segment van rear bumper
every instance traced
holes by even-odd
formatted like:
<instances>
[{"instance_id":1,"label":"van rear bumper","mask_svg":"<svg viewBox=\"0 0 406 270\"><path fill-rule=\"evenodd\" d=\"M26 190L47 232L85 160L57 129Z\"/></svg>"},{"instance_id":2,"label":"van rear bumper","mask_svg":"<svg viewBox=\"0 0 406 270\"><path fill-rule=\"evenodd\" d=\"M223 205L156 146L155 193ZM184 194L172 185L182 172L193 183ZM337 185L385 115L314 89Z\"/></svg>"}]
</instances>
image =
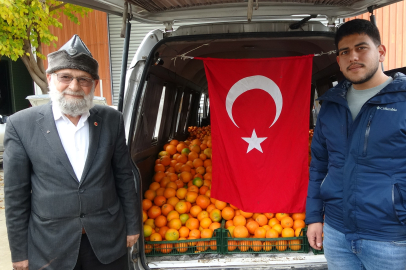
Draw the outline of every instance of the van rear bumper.
<instances>
[{"instance_id":1,"label":"van rear bumper","mask_svg":"<svg viewBox=\"0 0 406 270\"><path fill-rule=\"evenodd\" d=\"M324 255L314 255L311 251L308 253L301 253L265 254L235 254L229 255L207 254L203 254L200 256L191 258L191 256L177 256L151 257L147 258L149 269L171 269L175 270L182 269L220 269L285 269L327 269L327 262Z\"/></svg>"}]
</instances>

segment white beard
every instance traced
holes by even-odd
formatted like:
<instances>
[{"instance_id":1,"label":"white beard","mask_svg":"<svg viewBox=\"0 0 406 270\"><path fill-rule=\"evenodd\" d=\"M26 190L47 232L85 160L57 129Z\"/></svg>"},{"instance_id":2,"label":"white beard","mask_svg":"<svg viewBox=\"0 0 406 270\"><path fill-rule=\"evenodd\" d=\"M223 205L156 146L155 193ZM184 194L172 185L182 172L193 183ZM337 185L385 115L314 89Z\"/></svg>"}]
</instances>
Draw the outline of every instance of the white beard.
<instances>
[{"instance_id":1,"label":"white beard","mask_svg":"<svg viewBox=\"0 0 406 270\"><path fill-rule=\"evenodd\" d=\"M85 114L94 106L93 102L95 86L94 83L90 93L86 96L83 90L77 91L72 91L68 88L61 92L58 91L54 83L54 79L52 77L49 87L49 95L51 99L53 105L58 107L63 114L75 117ZM65 94L81 96L83 97L83 99L77 98L65 98Z\"/></svg>"}]
</instances>

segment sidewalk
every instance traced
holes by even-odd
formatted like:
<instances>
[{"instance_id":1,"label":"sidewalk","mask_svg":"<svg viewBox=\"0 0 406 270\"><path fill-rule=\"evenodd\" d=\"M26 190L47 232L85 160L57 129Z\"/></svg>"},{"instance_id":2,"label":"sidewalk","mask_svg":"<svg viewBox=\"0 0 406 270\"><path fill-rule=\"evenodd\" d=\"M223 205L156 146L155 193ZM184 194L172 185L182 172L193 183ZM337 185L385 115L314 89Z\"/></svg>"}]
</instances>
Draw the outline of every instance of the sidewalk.
<instances>
[{"instance_id":1,"label":"sidewalk","mask_svg":"<svg viewBox=\"0 0 406 270\"><path fill-rule=\"evenodd\" d=\"M12 269L11 259L11 255L8 242L6 226L5 218L4 199L4 190L3 169L1 164L0 167L0 255L1 253L0 260L0 269Z\"/></svg>"}]
</instances>

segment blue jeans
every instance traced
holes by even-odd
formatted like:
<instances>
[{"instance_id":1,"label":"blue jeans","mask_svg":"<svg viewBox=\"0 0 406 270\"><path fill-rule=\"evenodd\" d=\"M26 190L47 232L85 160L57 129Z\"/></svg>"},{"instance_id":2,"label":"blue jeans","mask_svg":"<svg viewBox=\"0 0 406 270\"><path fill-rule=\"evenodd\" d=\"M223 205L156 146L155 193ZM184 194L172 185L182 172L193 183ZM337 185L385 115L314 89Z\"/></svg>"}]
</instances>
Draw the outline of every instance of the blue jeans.
<instances>
[{"instance_id":1,"label":"blue jeans","mask_svg":"<svg viewBox=\"0 0 406 270\"><path fill-rule=\"evenodd\" d=\"M406 270L406 240L397 242L391 241L377 241L361 239L361 240L350 241L346 240L345 235L329 226L328 224L324 224L324 239L323 241L324 253L327 260L329 270L396 270Z\"/></svg>"}]
</instances>

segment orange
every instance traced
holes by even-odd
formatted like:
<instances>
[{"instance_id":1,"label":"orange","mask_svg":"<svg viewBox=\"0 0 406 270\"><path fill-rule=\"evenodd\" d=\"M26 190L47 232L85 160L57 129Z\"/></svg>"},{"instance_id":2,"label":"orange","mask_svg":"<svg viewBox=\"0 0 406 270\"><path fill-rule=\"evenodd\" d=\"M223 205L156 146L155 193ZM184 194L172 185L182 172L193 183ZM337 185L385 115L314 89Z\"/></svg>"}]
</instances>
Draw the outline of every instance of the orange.
<instances>
[{"instance_id":1,"label":"orange","mask_svg":"<svg viewBox=\"0 0 406 270\"><path fill-rule=\"evenodd\" d=\"M184 171L180 173L180 175L179 179L183 181L181 182L187 183L192 180L192 174L190 172Z\"/></svg>"},{"instance_id":2,"label":"orange","mask_svg":"<svg viewBox=\"0 0 406 270\"><path fill-rule=\"evenodd\" d=\"M166 145L165 151L169 153L170 155L174 155L177 151L176 147L173 145L168 145L167 147Z\"/></svg>"},{"instance_id":3,"label":"orange","mask_svg":"<svg viewBox=\"0 0 406 270\"><path fill-rule=\"evenodd\" d=\"M175 167L177 163L176 159L172 159L170 163L170 165L172 168L176 168Z\"/></svg>"},{"instance_id":4,"label":"orange","mask_svg":"<svg viewBox=\"0 0 406 270\"><path fill-rule=\"evenodd\" d=\"M231 237L234 237L234 232L235 226L231 226L227 228L230 233Z\"/></svg>"},{"instance_id":5,"label":"orange","mask_svg":"<svg viewBox=\"0 0 406 270\"><path fill-rule=\"evenodd\" d=\"M260 227L256 229L254 233L254 238L265 238L266 234L266 230L264 228Z\"/></svg>"},{"instance_id":6,"label":"orange","mask_svg":"<svg viewBox=\"0 0 406 270\"><path fill-rule=\"evenodd\" d=\"M152 235L151 233L150 240L151 241L162 241L162 236L158 233L153 233Z\"/></svg>"},{"instance_id":7,"label":"orange","mask_svg":"<svg viewBox=\"0 0 406 270\"><path fill-rule=\"evenodd\" d=\"M208 158L207 157L204 153L200 153L199 156L200 159L204 161Z\"/></svg>"},{"instance_id":8,"label":"orange","mask_svg":"<svg viewBox=\"0 0 406 270\"><path fill-rule=\"evenodd\" d=\"M212 166L207 166L206 171L206 172L211 173L212 171Z\"/></svg>"},{"instance_id":9,"label":"orange","mask_svg":"<svg viewBox=\"0 0 406 270\"><path fill-rule=\"evenodd\" d=\"M210 213L210 218L213 220L211 221L218 222L222 219L221 212L219 209L213 209Z\"/></svg>"},{"instance_id":10,"label":"orange","mask_svg":"<svg viewBox=\"0 0 406 270\"><path fill-rule=\"evenodd\" d=\"M183 163L176 163L175 167L173 168L175 168L175 172L179 174L180 173L182 172L181 169L183 165Z\"/></svg>"},{"instance_id":11,"label":"orange","mask_svg":"<svg viewBox=\"0 0 406 270\"><path fill-rule=\"evenodd\" d=\"M252 222L248 222L246 225L247 228L250 234L254 234L256 229L259 228L259 224L255 221L250 221Z\"/></svg>"},{"instance_id":12,"label":"orange","mask_svg":"<svg viewBox=\"0 0 406 270\"><path fill-rule=\"evenodd\" d=\"M178 180L175 181L176 184L178 188L180 188L184 187L184 182L183 181L178 179Z\"/></svg>"},{"instance_id":13,"label":"orange","mask_svg":"<svg viewBox=\"0 0 406 270\"><path fill-rule=\"evenodd\" d=\"M148 219L148 215L147 215L146 211L143 211L143 222L144 222Z\"/></svg>"},{"instance_id":14,"label":"orange","mask_svg":"<svg viewBox=\"0 0 406 270\"><path fill-rule=\"evenodd\" d=\"M154 181L159 182L160 182L162 178L163 178L167 175L162 171L158 171L160 172L156 172L154 176Z\"/></svg>"},{"instance_id":15,"label":"orange","mask_svg":"<svg viewBox=\"0 0 406 270\"><path fill-rule=\"evenodd\" d=\"M176 211L170 211L167 216L167 221L171 221L173 219L179 219L179 213Z\"/></svg>"},{"instance_id":16,"label":"orange","mask_svg":"<svg viewBox=\"0 0 406 270\"><path fill-rule=\"evenodd\" d=\"M205 150L207 148L207 144L203 144L203 142L200 146L201 151L202 150Z\"/></svg>"},{"instance_id":17,"label":"orange","mask_svg":"<svg viewBox=\"0 0 406 270\"><path fill-rule=\"evenodd\" d=\"M306 225L304 221L305 220L298 219L296 220L294 220L293 225L292 229L293 228L295 230L300 228L304 228Z\"/></svg>"},{"instance_id":18,"label":"orange","mask_svg":"<svg viewBox=\"0 0 406 270\"><path fill-rule=\"evenodd\" d=\"M198 193L199 192L199 188L193 184L192 184L188 187L188 191L192 191Z\"/></svg>"},{"instance_id":19,"label":"orange","mask_svg":"<svg viewBox=\"0 0 406 270\"><path fill-rule=\"evenodd\" d=\"M193 161L197 158L198 158L198 156L199 154L195 152L190 152L188 155L188 160Z\"/></svg>"},{"instance_id":20,"label":"orange","mask_svg":"<svg viewBox=\"0 0 406 270\"><path fill-rule=\"evenodd\" d=\"M184 165L182 165L180 169L182 173L183 172L190 172L191 174L191 166L190 166L186 164Z\"/></svg>"},{"instance_id":21,"label":"orange","mask_svg":"<svg viewBox=\"0 0 406 270\"><path fill-rule=\"evenodd\" d=\"M211 182L212 184L211 180L204 179L206 180L203 181L203 185L208 186L210 189L211 187Z\"/></svg>"},{"instance_id":22,"label":"orange","mask_svg":"<svg viewBox=\"0 0 406 270\"><path fill-rule=\"evenodd\" d=\"M152 227L148 225L144 225L144 237L149 237L152 233L153 228Z\"/></svg>"},{"instance_id":23,"label":"orange","mask_svg":"<svg viewBox=\"0 0 406 270\"><path fill-rule=\"evenodd\" d=\"M165 166L161 164L156 164L154 167L154 171L157 172L161 171L162 172L166 171L165 170Z\"/></svg>"},{"instance_id":24,"label":"orange","mask_svg":"<svg viewBox=\"0 0 406 270\"><path fill-rule=\"evenodd\" d=\"M271 251L274 245L274 241L264 241L263 244L263 250L266 251Z\"/></svg>"},{"instance_id":25,"label":"orange","mask_svg":"<svg viewBox=\"0 0 406 270\"><path fill-rule=\"evenodd\" d=\"M161 244L159 250L161 253L165 253L166 254L171 252L173 248L173 244L165 243L166 244Z\"/></svg>"},{"instance_id":26,"label":"orange","mask_svg":"<svg viewBox=\"0 0 406 270\"><path fill-rule=\"evenodd\" d=\"M268 218L266 219L270 219L274 217L274 214L272 213L262 213Z\"/></svg>"},{"instance_id":27,"label":"orange","mask_svg":"<svg viewBox=\"0 0 406 270\"><path fill-rule=\"evenodd\" d=\"M294 231L292 228L284 228L282 231L281 236L284 238L294 237L295 232Z\"/></svg>"},{"instance_id":28,"label":"orange","mask_svg":"<svg viewBox=\"0 0 406 270\"><path fill-rule=\"evenodd\" d=\"M187 191L187 189L185 188L179 188L176 192L176 197L180 199L184 199L186 195Z\"/></svg>"},{"instance_id":29,"label":"orange","mask_svg":"<svg viewBox=\"0 0 406 270\"><path fill-rule=\"evenodd\" d=\"M277 240L279 241L275 241L275 246L277 250L281 251L285 251L287 248L288 244L286 240Z\"/></svg>"},{"instance_id":30,"label":"orange","mask_svg":"<svg viewBox=\"0 0 406 270\"><path fill-rule=\"evenodd\" d=\"M164 166L169 166L170 164L171 159L170 158L169 156L162 156L160 159L160 163Z\"/></svg>"},{"instance_id":31,"label":"orange","mask_svg":"<svg viewBox=\"0 0 406 270\"><path fill-rule=\"evenodd\" d=\"M209 246L209 242L207 241L201 241L197 243L196 248L197 251L205 251L207 250Z\"/></svg>"},{"instance_id":32,"label":"orange","mask_svg":"<svg viewBox=\"0 0 406 270\"><path fill-rule=\"evenodd\" d=\"M214 204L210 204L206 209L206 211L210 213L213 209L217 209L216 208Z\"/></svg>"},{"instance_id":33,"label":"orange","mask_svg":"<svg viewBox=\"0 0 406 270\"><path fill-rule=\"evenodd\" d=\"M258 222L259 226L263 226L267 224L268 222L268 220L266 216L262 214L259 214L255 219L256 222Z\"/></svg>"},{"instance_id":34,"label":"orange","mask_svg":"<svg viewBox=\"0 0 406 270\"><path fill-rule=\"evenodd\" d=\"M200 221L204 218L209 218L209 213L206 211L202 211L197 215L197 219Z\"/></svg>"},{"instance_id":35,"label":"orange","mask_svg":"<svg viewBox=\"0 0 406 270\"><path fill-rule=\"evenodd\" d=\"M203 185L203 179L202 179L199 177L195 177L192 181L193 185L197 186L198 187L204 186Z\"/></svg>"},{"instance_id":36,"label":"orange","mask_svg":"<svg viewBox=\"0 0 406 270\"><path fill-rule=\"evenodd\" d=\"M187 227L183 226L179 229L179 235L181 238L185 238L188 237L190 231Z\"/></svg>"},{"instance_id":37,"label":"orange","mask_svg":"<svg viewBox=\"0 0 406 270\"><path fill-rule=\"evenodd\" d=\"M169 166L167 167L165 172L171 173L175 173L175 168L171 166ZM170 176L168 175L167 175L168 177ZM173 181L172 179L171 181Z\"/></svg>"},{"instance_id":38,"label":"orange","mask_svg":"<svg viewBox=\"0 0 406 270\"><path fill-rule=\"evenodd\" d=\"M153 229L156 228L155 224L154 219L147 219L144 224L144 225L148 225L152 227Z\"/></svg>"},{"instance_id":39,"label":"orange","mask_svg":"<svg viewBox=\"0 0 406 270\"><path fill-rule=\"evenodd\" d=\"M289 228L293 227L293 219L290 217L284 217L283 219L282 217L281 224L283 228Z\"/></svg>"},{"instance_id":40,"label":"orange","mask_svg":"<svg viewBox=\"0 0 406 270\"><path fill-rule=\"evenodd\" d=\"M150 201L154 200L154 199L156 196L156 191L154 190L147 190L144 194L144 196L145 198L150 200Z\"/></svg>"},{"instance_id":41,"label":"orange","mask_svg":"<svg viewBox=\"0 0 406 270\"><path fill-rule=\"evenodd\" d=\"M156 195L159 196L163 196L163 195L165 188L161 187L156 190Z\"/></svg>"},{"instance_id":42,"label":"orange","mask_svg":"<svg viewBox=\"0 0 406 270\"><path fill-rule=\"evenodd\" d=\"M147 253L147 254L152 252L153 246L150 244L146 244L145 247L145 253Z\"/></svg>"},{"instance_id":43,"label":"orange","mask_svg":"<svg viewBox=\"0 0 406 270\"><path fill-rule=\"evenodd\" d=\"M199 227L199 221L195 218L189 218L186 222L186 224L185 224L187 228L189 228L191 230L198 229Z\"/></svg>"},{"instance_id":44,"label":"orange","mask_svg":"<svg viewBox=\"0 0 406 270\"><path fill-rule=\"evenodd\" d=\"M224 209L227 205L227 203L219 200L216 200L215 204L216 208L220 210Z\"/></svg>"},{"instance_id":45,"label":"orange","mask_svg":"<svg viewBox=\"0 0 406 270\"><path fill-rule=\"evenodd\" d=\"M280 221L275 218L271 218L268 223L269 226L272 227L277 224L280 224Z\"/></svg>"},{"instance_id":46,"label":"orange","mask_svg":"<svg viewBox=\"0 0 406 270\"><path fill-rule=\"evenodd\" d=\"M204 164L203 164L207 171L207 167L212 166L212 163L211 159L206 159L205 161L204 159Z\"/></svg>"},{"instance_id":47,"label":"orange","mask_svg":"<svg viewBox=\"0 0 406 270\"><path fill-rule=\"evenodd\" d=\"M190 202L186 201L187 208L187 212L189 212L190 208L192 207L192 204ZM189 213L189 215L190 215L190 214Z\"/></svg>"},{"instance_id":48,"label":"orange","mask_svg":"<svg viewBox=\"0 0 406 270\"><path fill-rule=\"evenodd\" d=\"M172 182L167 183L166 188L171 188L175 190L175 192L178 188L177 184L176 183L171 181ZM165 197L165 193L164 191L164 195Z\"/></svg>"},{"instance_id":49,"label":"orange","mask_svg":"<svg viewBox=\"0 0 406 270\"><path fill-rule=\"evenodd\" d=\"M168 198L176 196L176 190L173 188L166 188L164 192L164 197L168 199Z\"/></svg>"},{"instance_id":50,"label":"orange","mask_svg":"<svg viewBox=\"0 0 406 270\"><path fill-rule=\"evenodd\" d=\"M191 203L194 203L196 200L198 196L198 193L193 191L189 191L186 193L185 200Z\"/></svg>"},{"instance_id":51,"label":"orange","mask_svg":"<svg viewBox=\"0 0 406 270\"><path fill-rule=\"evenodd\" d=\"M256 252L260 251L261 249L262 251L262 242L258 240L254 241L252 241L252 244L251 249Z\"/></svg>"},{"instance_id":52,"label":"orange","mask_svg":"<svg viewBox=\"0 0 406 270\"><path fill-rule=\"evenodd\" d=\"M302 230L302 228L297 228L295 231L295 237L299 237Z\"/></svg>"},{"instance_id":53,"label":"orange","mask_svg":"<svg viewBox=\"0 0 406 270\"><path fill-rule=\"evenodd\" d=\"M194 206L192 206L190 210L190 212L193 217L197 217L197 216L202 210L202 208L200 206L196 205Z\"/></svg>"},{"instance_id":54,"label":"orange","mask_svg":"<svg viewBox=\"0 0 406 270\"><path fill-rule=\"evenodd\" d=\"M249 218L253 216L253 213L245 212L244 211L240 209L240 211L241 215L245 217L245 218Z\"/></svg>"},{"instance_id":55,"label":"orange","mask_svg":"<svg viewBox=\"0 0 406 270\"><path fill-rule=\"evenodd\" d=\"M181 243L176 243L175 246L176 250L181 253L183 253L187 251L188 249L187 243L183 242L179 242ZM184 240L187 238L179 238L179 240Z\"/></svg>"},{"instance_id":56,"label":"orange","mask_svg":"<svg viewBox=\"0 0 406 270\"><path fill-rule=\"evenodd\" d=\"M171 229L179 230L182 226L182 224L179 218L173 218L175 219L171 219L168 224L168 227Z\"/></svg>"},{"instance_id":57,"label":"orange","mask_svg":"<svg viewBox=\"0 0 406 270\"><path fill-rule=\"evenodd\" d=\"M213 234L213 231L211 229L205 228L207 229L203 229L201 232L201 238L212 238Z\"/></svg>"},{"instance_id":58,"label":"orange","mask_svg":"<svg viewBox=\"0 0 406 270\"><path fill-rule=\"evenodd\" d=\"M290 240L289 243L289 248L294 251L300 250L301 248L301 241L299 240Z\"/></svg>"},{"instance_id":59,"label":"orange","mask_svg":"<svg viewBox=\"0 0 406 270\"><path fill-rule=\"evenodd\" d=\"M177 174L170 172L167 174L167 178L168 176L173 183L175 181L179 179L178 178Z\"/></svg>"},{"instance_id":60,"label":"orange","mask_svg":"<svg viewBox=\"0 0 406 270\"><path fill-rule=\"evenodd\" d=\"M201 167L197 167L196 169L196 173L203 175L205 173L205 169L202 165Z\"/></svg>"},{"instance_id":61,"label":"orange","mask_svg":"<svg viewBox=\"0 0 406 270\"><path fill-rule=\"evenodd\" d=\"M190 246L196 246L197 242L198 241L194 241L192 242L191 242L186 243ZM196 239L198 238L192 237L188 237L188 240Z\"/></svg>"},{"instance_id":62,"label":"orange","mask_svg":"<svg viewBox=\"0 0 406 270\"><path fill-rule=\"evenodd\" d=\"M154 199L154 204L157 206L161 206L165 204L167 199L163 196L156 196Z\"/></svg>"},{"instance_id":63,"label":"orange","mask_svg":"<svg viewBox=\"0 0 406 270\"><path fill-rule=\"evenodd\" d=\"M279 235L281 235L283 228L280 224L276 224L271 228L278 232Z\"/></svg>"},{"instance_id":64,"label":"orange","mask_svg":"<svg viewBox=\"0 0 406 270\"><path fill-rule=\"evenodd\" d=\"M156 227L159 227L160 228L166 225L167 223L167 218L165 216L161 215L155 218L155 223Z\"/></svg>"},{"instance_id":65,"label":"orange","mask_svg":"<svg viewBox=\"0 0 406 270\"><path fill-rule=\"evenodd\" d=\"M176 205L179 201L180 200L176 197L172 197L167 200L167 204L169 204L173 206L174 208Z\"/></svg>"},{"instance_id":66,"label":"orange","mask_svg":"<svg viewBox=\"0 0 406 270\"><path fill-rule=\"evenodd\" d=\"M215 250L217 250L217 241L215 240L211 240L209 243L209 245L210 249Z\"/></svg>"},{"instance_id":67,"label":"orange","mask_svg":"<svg viewBox=\"0 0 406 270\"><path fill-rule=\"evenodd\" d=\"M212 180L212 173L206 171L206 173L203 178L206 180Z\"/></svg>"},{"instance_id":68,"label":"orange","mask_svg":"<svg viewBox=\"0 0 406 270\"><path fill-rule=\"evenodd\" d=\"M175 241L179 239L179 232L177 230L173 229L168 229L166 233L165 234L165 239L169 241Z\"/></svg>"},{"instance_id":69,"label":"orange","mask_svg":"<svg viewBox=\"0 0 406 270\"><path fill-rule=\"evenodd\" d=\"M186 155L184 156L188 156L188 155L191 151L190 152L189 148L183 148L181 152L181 154Z\"/></svg>"},{"instance_id":70,"label":"orange","mask_svg":"<svg viewBox=\"0 0 406 270\"><path fill-rule=\"evenodd\" d=\"M160 187L164 188L168 185L167 184L171 182L170 178L166 176L167 177L163 177L159 183L160 183Z\"/></svg>"},{"instance_id":71,"label":"orange","mask_svg":"<svg viewBox=\"0 0 406 270\"><path fill-rule=\"evenodd\" d=\"M190 147L190 150L194 152L199 154L201 150L199 146L200 145L194 144Z\"/></svg>"},{"instance_id":72,"label":"orange","mask_svg":"<svg viewBox=\"0 0 406 270\"><path fill-rule=\"evenodd\" d=\"M240 211L239 209L235 211L235 216L237 216L241 215L241 209Z\"/></svg>"},{"instance_id":73,"label":"orange","mask_svg":"<svg viewBox=\"0 0 406 270\"><path fill-rule=\"evenodd\" d=\"M194 168L198 168L200 167L204 169L202 170L205 170L203 166L204 163L203 160L199 159L201 158L196 158L196 159L192 161Z\"/></svg>"},{"instance_id":74,"label":"orange","mask_svg":"<svg viewBox=\"0 0 406 270\"><path fill-rule=\"evenodd\" d=\"M209 191L209 187L204 185L200 187L199 189L199 193L200 195L204 195L208 192L206 191ZM207 194L206 197L208 197ZM210 201L210 198L209 199Z\"/></svg>"},{"instance_id":75,"label":"orange","mask_svg":"<svg viewBox=\"0 0 406 270\"><path fill-rule=\"evenodd\" d=\"M209 226L209 230L210 229L214 231L219 228L221 228L221 224L218 222L214 222Z\"/></svg>"},{"instance_id":76,"label":"orange","mask_svg":"<svg viewBox=\"0 0 406 270\"><path fill-rule=\"evenodd\" d=\"M235 226L239 226L240 225L245 226L247 222L246 223L246 218L241 215L240 216L236 216L233 218L233 222Z\"/></svg>"},{"instance_id":77,"label":"orange","mask_svg":"<svg viewBox=\"0 0 406 270\"><path fill-rule=\"evenodd\" d=\"M205 195L199 195L196 199L196 204L202 208L202 209L206 209L210 204L210 198Z\"/></svg>"},{"instance_id":78,"label":"orange","mask_svg":"<svg viewBox=\"0 0 406 270\"><path fill-rule=\"evenodd\" d=\"M234 226L233 220L229 220L225 223L225 227L226 229L232 226Z\"/></svg>"},{"instance_id":79,"label":"orange","mask_svg":"<svg viewBox=\"0 0 406 270\"><path fill-rule=\"evenodd\" d=\"M272 228L268 225L265 225L261 227L263 228L267 231L271 229Z\"/></svg>"},{"instance_id":80,"label":"orange","mask_svg":"<svg viewBox=\"0 0 406 270\"><path fill-rule=\"evenodd\" d=\"M161 185L157 182L153 182L149 187L150 190L157 190L160 186Z\"/></svg>"},{"instance_id":81,"label":"orange","mask_svg":"<svg viewBox=\"0 0 406 270\"><path fill-rule=\"evenodd\" d=\"M181 214L179 218L181 221L182 225L185 225L187 220L190 218L189 215L184 213L185 214Z\"/></svg>"},{"instance_id":82,"label":"orange","mask_svg":"<svg viewBox=\"0 0 406 270\"><path fill-rule=\"evenodd\" d=\"M237 247L238 246L237 241L232 240L228 240L228 251L234 251Z\"/></svg>"},{"instance_id":83,"label":"orange","mask_svg":"<svg viewBox=\"0 0 406 270\"><path fill-rule=\"evenodd\" d=\"M286 213L277 213L275 217L280 221L283 219L281 218L287 217L290 215Z\"/></svg>"},{"instance_id":84,"label":"orange","mask_svg":"<svg viewBox=\"0 0 406 270\"><path fill-rule=\"evenodd\" d=\"M228 207L223 208L221 214L223 219L228 220L230 220L234 218L235 214L235 213L234 209L228 206Z\"/></svg>"},{"instance_id":85,"label":"orange","mask_svg":"<svg viewBox=\"0 0 406 270\"><path fill-rule=\"evenodd\" d=\"M161 215L162 211L161 213L161 208L158 206L154 205L150 208L149 209L147 213L149 218L153 219Z\"/></svg>"},{"instance_id":86,"label":"orange","mask_svg":"<svg viewBox=\"0 0 406 270\"><path fill-rule=\"evenodd\" d=\"M271 229L267 231L265 237L268 238L278 238L279 236L279 232L274 229Z\"/></svg>"},{"instance_id":87,"label":"orange","mask_svg":"<svg viewBox=\"0 0 406 270\"><path fill-rule=\"evenodd\" d=\"M177 152L181 153L181 151L185 148L187 148L186 144L185 144L182 142L181 142L175 147L177 148Z\"/></svg>"},{"instance_id":88,"label":"orange","mask_svg":"<svg viewBox=\"0 0 406 270\"><path fill-rule=\"evenodd\" d=\"M248 251L251 246L252 242L253 241L249 241L246 240L242 241L238 241L238 248L241 252L245 252Z\"/></svg>"},{"instance_id":89,"label":"orange","mask_svg":"<svg viewBox=\"0 0 406 270\"><path fill-rule=\"evenodd\" d=\"M192 175L195 173L195 170L193 174L192 170L194 170L193 162L188 160L186 163L186 165L187 165L191 168L190 173L191 171Z\"/></svg>"},{"instance_id":90,"label":"orange","mask_svg":"<svg viewBox=\"0 0 406 270\"><path fill-rule=\"evenodd\" d=\"M179 141L175 139L171 140L169 144L172 145L177 146L179 143Z\"/></svg>"},{"instance_id":91,"label":"orange","mask_svg":"<svg viewBox=\"0 0 406 270\"><path fill-rule=\"evenodd\" d=\"M196 229L194 229L190 231L189 236L190 237L194 237L192 238L197 239L201 238L201 234L200 230Z\"/></svg>"},{"instance_id":92,"label":"orange","mask_svg":"<svg viewBox=\"0 0 406 270\"><path fill-rule=\"evenodd\" d=\"M164 227L159 228L158 234L159 233L164 240L166 232L166 231L170 228L166 226L162 226Z\"/></svg>"},{"instance_id":93,"label":"orange","mask_svg":"<svg viewBox=\"0 0 406 270\"><path fill-rule=\"evenodd\" d=\"M203 218L200 222L200 226L204 229L208 229L212 223L212 220L210 218L206 217L207 218Z\"/></svg>"},{"instance_id":94,"label":"orange","mask_svg":"<svg viewBox=\"0 0 406 270\"><path fill-rule=\"evenodd\" d=\"M236 238L247 238L249 236L249 232L247 228L244 226L238 225L240 226L235 226L234 230L233 231L233 236Z\"/></svg>"},{"instance_id":95,"label":"orange","mask_svg":"<svg viewBox=\"0 0 406 270\"><path fill-rule=\"evenodd\" d=\"M151 206L152 208L152 201L148 199L144 199L142 202L142 207L144 211L147 211Z\"/></svg>"}]
</instances>

